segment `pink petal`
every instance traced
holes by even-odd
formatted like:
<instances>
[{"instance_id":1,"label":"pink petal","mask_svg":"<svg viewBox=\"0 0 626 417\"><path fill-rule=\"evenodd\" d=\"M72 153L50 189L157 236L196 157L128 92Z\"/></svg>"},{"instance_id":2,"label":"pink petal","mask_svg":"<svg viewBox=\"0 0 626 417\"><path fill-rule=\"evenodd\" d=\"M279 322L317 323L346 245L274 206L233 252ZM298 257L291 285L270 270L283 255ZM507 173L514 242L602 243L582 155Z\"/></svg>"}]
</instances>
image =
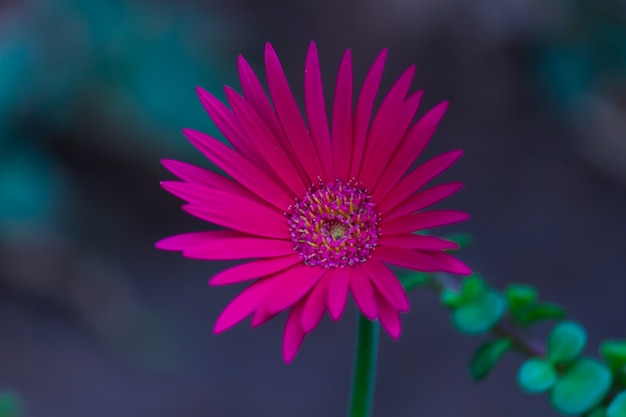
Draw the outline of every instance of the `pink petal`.
<instances>
[{"instance_id":1,"label":"pink petal","mask_svg":"<svg viewBox=\"0 0 626 417\"><path fill-rule=\"evenodd\" d=\"M324 174L320 160L316 150L307 131L306 126L292 94L281 66L275 51L268 42L265 49L265 58L267 77L269 88L276 112L284 132L291 142L295 153L305 170L311 183L317 182L318 177L323 178Z\"/></svg>"},{"instance_id":2,"label":"pink petal","mask_svg":"<svg viewBox=\"0 0 626 417\"><path fill-rule=\"evenodd\" d=\"M371 259L362 265L363 270L367 273L373 283L383 297L396 309L400 311L409 311L409 302L405 291L397 277L387 266L377 261Z\"/></svg>"},{"instance_id":3,"label":"pink petal","mask_svg":"<svg viewBox=\"0 0 626 417\"><path fill-rule=\"evenodd\" d=\"M455 258L441 251L416 251L407 249L378 246L372 258L387 263L418 271L427 272L447 272L460 275L467 275L471 273L470 269L464 264Z\"/></svg>"},{"instance_id":4,"label":"pink petal","mask_svg":"<svg viewBox=\"0 0 626 417\"><path fill-rule=\"evenodd\" d=\"M380 227L385 235L392 235L403 234L448 225L469 219L469 214L464 212L452 210L432 210L434 211L423 212L415 214L410 214L390 221L382 220Z\"/></svg>"},{"instance_id":5,"label":"pink petal","mask_svg":"<svg viewBox=\"0 0 626 417\"><path fill-rule=\"evenodd\" d=\"M249 262L232 267L218 273L210 279L209 284L214 286L234 284L280 272L302 261L298 254L292 253L291 255Z\"/></svg>"},{"instance_id":6,"label":"pink petal","mask_svg":"<svg viewBox=\"0 0 626 417\"><path fill-rule=\"evenodd\" d=\"M362 180L369 189L373 188L388 162L390 156L400 141L414 116L420 101L421 93L413 94L405 104L404 100L410 86L415 70L415 66L411 66L402 75L392 87L390 91L384 99L377 113L367 136L366 146L363 159L360 163L361 170L358 178Z\"/></svg>"},{"instance_id":7,"label":"pink petal","mask_svg":"<svg viewBox=\"0 0 626 417\"><path fill-rule=\"evenodd\" d=\"M283 338L283 359L288 364L292 362L304 339L305 333L300 325L304 302L299 302L291 308L291 309L286 322Z\"/></svg>"},{"instance_id":8,"label":"pink petal","mask_svg":"<svg viewBox=\"0 0 626 417\"><path fill-rule=\"evenodd\" d=\"M187 258L213 260L224 260L254 258L265 258L290 255L293 254L293 243L290 241L251 237L242 237L235 231L234 236L222 237L217 237L213 239L208 239L202 243L184 250L183 255Z\"/></svg>"},{"instance_id":9,"label":"pink petal","mask_svg":"<svg viewBox=\"0 0 626 417\"><path fill-rule=\"evenodd\" d=\"M317 151L324 170L326 179L334 179L332 153L328 123L328 119L325 104L317 49L315 43L311 42L308 50L305 67L304 88L305 107L311 136L317 148Z\"/></svg>"},{"instance_id":10,"label":"pink petal","mask_svg":"<svg viewBox=\"0 0 626 417\"><path fill-rule=\"evenodd\" d=\"M261 279L255 282L248 287L241 293L226 307L217 320L214 329L215 334L221 333L237 324L254 311L262 300L271 292L280 279L279 275Z\"/></svg>"},{"instance_id":11,"label":"pink petal","mask_svg":"<svg viewBox=\"0 0 626 417\"><path fill-rule=\"evenodd\" d=\"M229 142L233 145L234 149L251 162L257 165L262 165L263 169L267 169L271 167L257 155L251 142L247 138L238 119L228 107L213 95L200 87L196 87L196 92L203 106L215 124Z\"/></svg>"},{"instance_id":12,"label":"pink petal","mask_svg":"<svg viewBox=\"0 0 626 417\"><path fill-rule=\"evenodd\" d=\"M362 267L360 265L351 273L350 286L353 296L357 305L365 317L371 320L375 319L377 315L377 308L374 290L368 276Z\"/></svg>"},{"instance_id":13,"label":"pink petal","mask_svg":"<svg viewBox=\"0 0 626 417\"><path fill-rule=\"evenodd\" d=\"M335 321L339 320L339 319L343 313L347 300L351 271L352 268L336 268L329 271L327 280L329 281L328 288L328 305L331 318Z\"/></svg>"},{"instance_id":14,"label":"pink petal","mask_svg":"<svg viewBox=\"0 0 626 417\"><path fill-rule=\"evenodd\" d=\"M393 339L399 339L401 332L401 324L398 311L395 307L387 302L383 297L378 294L377 297L378 313L379 313L378 317L380 322L383 327L387 332Z\"/></svg>"},{"instance_id":15,"label":"pink petal","mask_svg":"<svg viewBox=\"0 0 626 417\"><path fill-rule=\"evenodd\" d=\"M155 248L163 250L182 251L189 247L192 247L202 243L207 239L212 239L216 231L208 231L206 232L196 232L177 235L165 238L155 243Z\"/></svg>"},{"instance_id":16,"label":"pink petal","mask_svg":"<svg viewBox=\"0 0 626 417\"><path fill-rule=\"evenodd\" d=\"M383 235L378 243L381 246L398 247L407 249L430 250L445 250L458 249L458 245L454 242L446 240L433 236L417 234L400 234L396 235Z\"/></svg>"},{"instance_id":17,"label":"pink petal","mask_svg":"<svg viewBox=\"0 0 626 417\"><path fill-rule=\"evenodd\" d=\"M305 296L318 281L324 273L326 269L319 267L313 267L301 265L297 266L282 274L283 278L280 284L280 290L270 295L263 303L264 308L270 313L276 313L288 308Z\"/></svg>"},{"instance_id":18,"label":"pink petal","mask_svg":"<svg viewBox=\"0 0 626 417\"><path fill-rule=\"evenodd\" d=\"M304 306L302 314L302 321L301 325L304 332L307 333L313 330L318 325L324 314L327 308L327 301L328 289L329 275L327 272L317 283L304 302Z\"/></svg>"},{"instance_id":19,"label":"pink petal","mask_svg":"<svg viewBox=\"0 0 626 417\"><path fill-rule=\"evenodd\" d=\"M226 190L234 188L238 188L243 191L250 193L237 183L220 175L193 165L178 161L164 159L161 162L168 170L186 182L196 183L201 184L215 188Z\"/></svg>"},{"instance_id":20,"label":"pink petal","mask_svg":"<svg viewBox=\"0 0 626 417\"><path fill-rule=\"evenodd\" d=\"M417 122L406 135L387 165L390 168L385 171L377 185L372 191L375 195L384 197L404 175L425 147L435 131L438 123L443 115L447 107L447 102L444 102L432 109Z\"/></svg>"},{"instance_id":21,"label":"pink petal","mask_svg":"<svg viewBox=\"0 0 626 417\"><path fill-rule=\"evenodd\" d=\"M221 206L204 204L200 205L187 204L181 208L192 215L204 220L221 226L239 231L247 234L279 239L289 239L289 230L286 224L282 224L278 222L272 217L267 215L272 212L266 209L261 212L253 212L249 208L244 210L237 206L228 202Z\"/></svg>"},{"instance_id":22,"label":"pink petal","mask_svg":"<svg viewBox=\"0 0 626 417\"><path fill-rule=\"evenodd\" d=\"M245 158L216 139L200 132L189 129L184 129L183 132L188 139L209 159L249 190L260 197L265 201L285 210L293 203L293 196L289 195L279 186L264 172Z\"/></svg>"},{"instance_id":23,"label":"pink petal","mask_svg":"<svg viewBox=\"0 0 626 417\"><path fill-rule=\"evenodd\" d=\"M406 200L419 189L445 170L461 157L463 151L457 150L442 154L424 163L406 176L384 197L380 201L378 208L380 212L385 213L389 212Z\"/></svg>"},{"instance_id":24,"label":"pink petal","mask_svg":"<svg viewBox=\"0 0 626 417\"><path fill-rule=\"evenodd\" d=\"M275 112L267 96L254 72L244 57L240 55L238 59L238 66L241 84L244 95L248 101L259 115L267 124L270 129L281 142L282 147L290 154L290 159L295 160L292 148L288 141L284 140L284 134L281 127Z\"/></svg>"},{"instance_id":25,"label":"pink petal","mask_svg":"<svg viewBox=\"0 0 626 417\"><path fill-rule=\"evenodd\" d=\"M256 310L251 321L251 328L255 328L267 322L278 315L280 313L270 313L266 310L261 307Z\"/></svg>"},{"instance_id":26,"label":"pink petal","mask_svg":"<svg viewBox=\"0 0 626 417\"><path fill-rule=\"evenodd\" d=\"M230 180L225 180L229 182L219 181L208 185L190 182L166 181L162 181L160 185L166 190L176 196L190 203L199 204L215 204L216 199L226 195L233 196L251 206L260 206L273 211L277 214L281 215L284 211L271 206L257 196Z\"/></svg>"},{"instance_id":27,"label":"pink petal","mask_svg":"<svg viewBox=\"0 0 626 417\"><path fill-rule=\"evenodd\" d=\"M349 177L355 177L358 175L365 148L368 128L375 98L382 76L383 69L387 54L386 48L379 54L365 79L362 89L357 101L354 117L353 140L353 145L351 155L350 170Z\"/></svg>"},{"instance_id":28,"label":"pink petal","mask_svg":"<svg viewBox=\"0 0 626 417\"><path fill-rule=\"evenodd\" d=\"M353 86L352 73L352 64L350 50L347 50L342 60L339 71L336 83L332 122L332 144L334 172L336 177L345 183L349 180L350 157L352 146L352 90Z\"/></svg>"},{"instance_id":29,"label":"pink petal","mask_svg":"<svg viewBox=\"0 0 626 417\"><path fill-rule=\"evenodd\" d=\"M262 156L263 160L270 166L271 166L281 181L285 183L294 194L300 196L306 194L306 188L300 177L298 172L277 139L264 122L254 110L251 105L244 100L239 94L230 88L226 88L225 91L229 102L242 125L247 136L255 139L254 144L255 152Z\"/></svg>"},{"instance_id":30,"label":"pink petal","mask_svg":"<svg viewBox=\"0 0 626 417\"><path fill-rule=\"evenodd\" d=\"M463 188L463 184L456 182L438 185L426 190L413 195L394 209L387 213L385 213L385 220L389 221L408 214L414 213L439 202Z\"/></svg>"},{"instance_id":31,"label":"pink petal","mask_svg":"<svg viewBox=\"0 0 626 417\"><path fill-rule=\"evenodd\" d=\"M441 269L445 272L448 272L453 274L462 275L469 275L472 273L471 268L464 263L445 252L437 251L430 251L429 253L432 257L436 259L441 263L445 265L445 269Z\"/></svg>"},{"instance_id":32,"label":"pink petal","mask_svg":"<svg viewBox=\"0 0 626 417\"><path fill-rule=\"evenodd\" d=\"M156 243L156 248L166 250L182 250L184 256L191 258L216 260L282 256L293 253L293 243L286 240L278 240L253 237L235 231L226 230L222 231L215 231L191 233L169 237Z\"/></svg>"}]
</instances>

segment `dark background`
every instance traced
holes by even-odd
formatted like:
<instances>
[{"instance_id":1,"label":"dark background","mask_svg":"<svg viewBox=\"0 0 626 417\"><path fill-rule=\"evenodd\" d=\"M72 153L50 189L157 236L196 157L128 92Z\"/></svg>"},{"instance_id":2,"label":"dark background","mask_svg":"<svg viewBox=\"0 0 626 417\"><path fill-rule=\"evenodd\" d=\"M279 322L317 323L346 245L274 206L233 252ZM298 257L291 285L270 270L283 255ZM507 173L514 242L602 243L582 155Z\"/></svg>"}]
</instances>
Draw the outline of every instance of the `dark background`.
<instances>
[{"instance_id":1,"label":"dark background","mask_svg":"<svg viewBox=\"0 0 626 417\"><path fill-rule=\"evenodd\" d=\"M424 110L447 98L451 104L426 156L461 146L466 156L443 177L466 182L466 188L444 206L471 211L472 221L444 232L467 230L475 236L475 244L458 255L499 288L516 281L536 284L543 299L560 303L589 330L591 355L601 339L625 337L626 255L626 7L619 1L474 0L218 1L24 0L0 2L0 389L16 392L23 401L25 417L344 416L349 388L356 310L353 305L338 324L327 319L308 337L292 366L283 365L280 351L284 315L253 331L245 323L218 337L210 331L220 311L242 287L208 288L207 278L228 264L193 261L152 248L156 239L205 227L179 210L179 201L159 188L159 180L172 178L159 164L161 158L180 159L210 167L180 134L180 128L190 127L218 134L193 93L197 84L219 94L223 84L237 86L236 59L241 52L261 75L264 42L270 41L277 50L297 98L301 100L304 57L310 39L318 43L325 86L330 95L342 52L352 47L357 86L382 47L391 49L382 86L385 90L408 65L418 65L413 88L425 90ZM545 396L529 396L518 389L514 378L521 359L510 354L487 381L476 385L467 372L468 359L482 338L458 335L433 293L423 290L411 294L412 311L403 317L403 334L398 342L382 336L374 416L555 416Z\"/></svg>"}]
</instances>

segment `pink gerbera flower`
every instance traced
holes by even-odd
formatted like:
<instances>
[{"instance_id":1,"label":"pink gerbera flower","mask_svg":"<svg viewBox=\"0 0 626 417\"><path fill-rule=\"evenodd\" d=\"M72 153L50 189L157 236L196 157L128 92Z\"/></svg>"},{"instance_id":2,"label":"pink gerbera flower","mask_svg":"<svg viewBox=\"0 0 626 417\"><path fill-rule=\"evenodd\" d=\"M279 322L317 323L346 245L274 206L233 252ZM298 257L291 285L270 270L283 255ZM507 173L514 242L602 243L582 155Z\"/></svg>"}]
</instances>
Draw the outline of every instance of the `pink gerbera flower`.
<instances>
[{"instance_id":1,"label":"pink gerbera flower","mask_svg":"<svg viewBox=\"0 0 626 417\"><path fill-rule=\"evenodd\" d=\"M183 182L165 181L162 187L186 201L184 211L225 229L191 233L164 238L156 246L161 249L182 251L185 257L212 260L255 259L216 274L210 281L211 286L253 282L227 306L218 319L214 331L220 334L252 314L252 326L260 325L285 310L289 310L283 341L283 360L291 362L306 335L316 327L327 309L333 321L340 319L350 291L363 316L378 320L394 339L401 334L399 313L410 310L405 291L388 264L423 272L443 271L458 274L470 274L470 268L445 252L457 248L456 243L416 232L468 219L467 213L447 210L422 211L461 189L462 183L446 183L421 191L422 187L456 161L463 152L458 150L445 153L412 170L411 165L430 139L448 104L442 102L413 124L422 92L407 95L415 69L413 65L396 81L372 119L373 107L387 53L384 49L370 69L353 110L353 82L350 50L344 54L337 79L330 128L326 111L316 46L311 42L305 63L305 121L291 92L274 49L266 44L265 60L269 98L246 60L240 56L238 63L243 95L225 87L229 108L204 89L196 90L204 107L232 147L199 131L186 129L182 132L204 155L227 174L228 178L182 162L166 160L162 163Z\"/></svg>"}]
</instances>

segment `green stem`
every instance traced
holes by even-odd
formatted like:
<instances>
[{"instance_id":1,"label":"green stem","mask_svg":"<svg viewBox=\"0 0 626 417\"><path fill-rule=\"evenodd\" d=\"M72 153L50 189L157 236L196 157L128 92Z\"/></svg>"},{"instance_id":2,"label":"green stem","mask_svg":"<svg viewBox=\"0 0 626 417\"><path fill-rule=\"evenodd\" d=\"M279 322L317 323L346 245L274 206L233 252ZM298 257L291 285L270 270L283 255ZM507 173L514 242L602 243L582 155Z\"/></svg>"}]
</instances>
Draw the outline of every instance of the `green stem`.
<instances>
[{"instance_id":1,"label":"green stem","mask_svg":"<svg viewBox=\"0 0 626 417\"><path fill-rule=\"evenodd\" d=\"M351 400L349 410L349 417L370 417L372 412L378 346L379 326L377 321L371 321L360 314L359 316L357 335L356 351L353 375Z\"/></svg>"}]
</instances>

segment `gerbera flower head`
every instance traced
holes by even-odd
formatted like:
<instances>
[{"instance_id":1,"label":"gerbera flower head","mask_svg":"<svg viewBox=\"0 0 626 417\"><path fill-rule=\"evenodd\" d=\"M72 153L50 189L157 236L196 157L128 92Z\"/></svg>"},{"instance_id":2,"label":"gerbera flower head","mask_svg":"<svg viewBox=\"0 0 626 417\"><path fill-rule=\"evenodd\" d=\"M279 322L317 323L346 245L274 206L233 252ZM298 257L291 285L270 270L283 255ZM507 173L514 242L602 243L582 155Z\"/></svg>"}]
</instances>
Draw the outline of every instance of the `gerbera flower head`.
<instances>
[{"instance_id":1,"label":"gerbera flower head","mask_svg":"<svg viewBox=\"0 0 626 417\"><path fill-rule=\"evenodd\" d=\"M183 210L223 229L175 235L156 243L159 249L182 251L185 257L212 260L249 259L212 277L209 284L218 285L252 282L224 310L215 324L215 333L221 333L252 314L252 326L260 325L285 310L289 310L283 340L283 358L288 363L292 361L306 334L316 327L327 310L334 321L341 317L350 292L364 317L378 320L394 339L401 334L399 313L410 310L406 293L389 265L427 272L443 271L463 275L471 273L467 266L447 253L458 247L455 243L418 232L468 219L468 214L454 210L423 210L460 190L462 183L446 183L422 190L424 186L458 159L463 152L457 150L440 155L411 170L411 166L429 141L448 105L442 102L414 123L422 92L408 94L415 67L404 72L386 95L374 116L374 103L387 53L385 49L376 59L363 84L354 107L351 54L348 49L340 64L329 127L315 43L311 43L306 59L304 78L305 120L296 103L272 45L266 44L265 62L269 95L265 92L253 70L242 56L238 62L243 95L226 86L227 106L203 88L196 89L203 106L231 146L201 132L185 128L184 135L213 163L226 172L226 177L179 161L165 160L162 164L183 181L164 181L162 187L186 201Z\"/></svg>"}]
</instances>

